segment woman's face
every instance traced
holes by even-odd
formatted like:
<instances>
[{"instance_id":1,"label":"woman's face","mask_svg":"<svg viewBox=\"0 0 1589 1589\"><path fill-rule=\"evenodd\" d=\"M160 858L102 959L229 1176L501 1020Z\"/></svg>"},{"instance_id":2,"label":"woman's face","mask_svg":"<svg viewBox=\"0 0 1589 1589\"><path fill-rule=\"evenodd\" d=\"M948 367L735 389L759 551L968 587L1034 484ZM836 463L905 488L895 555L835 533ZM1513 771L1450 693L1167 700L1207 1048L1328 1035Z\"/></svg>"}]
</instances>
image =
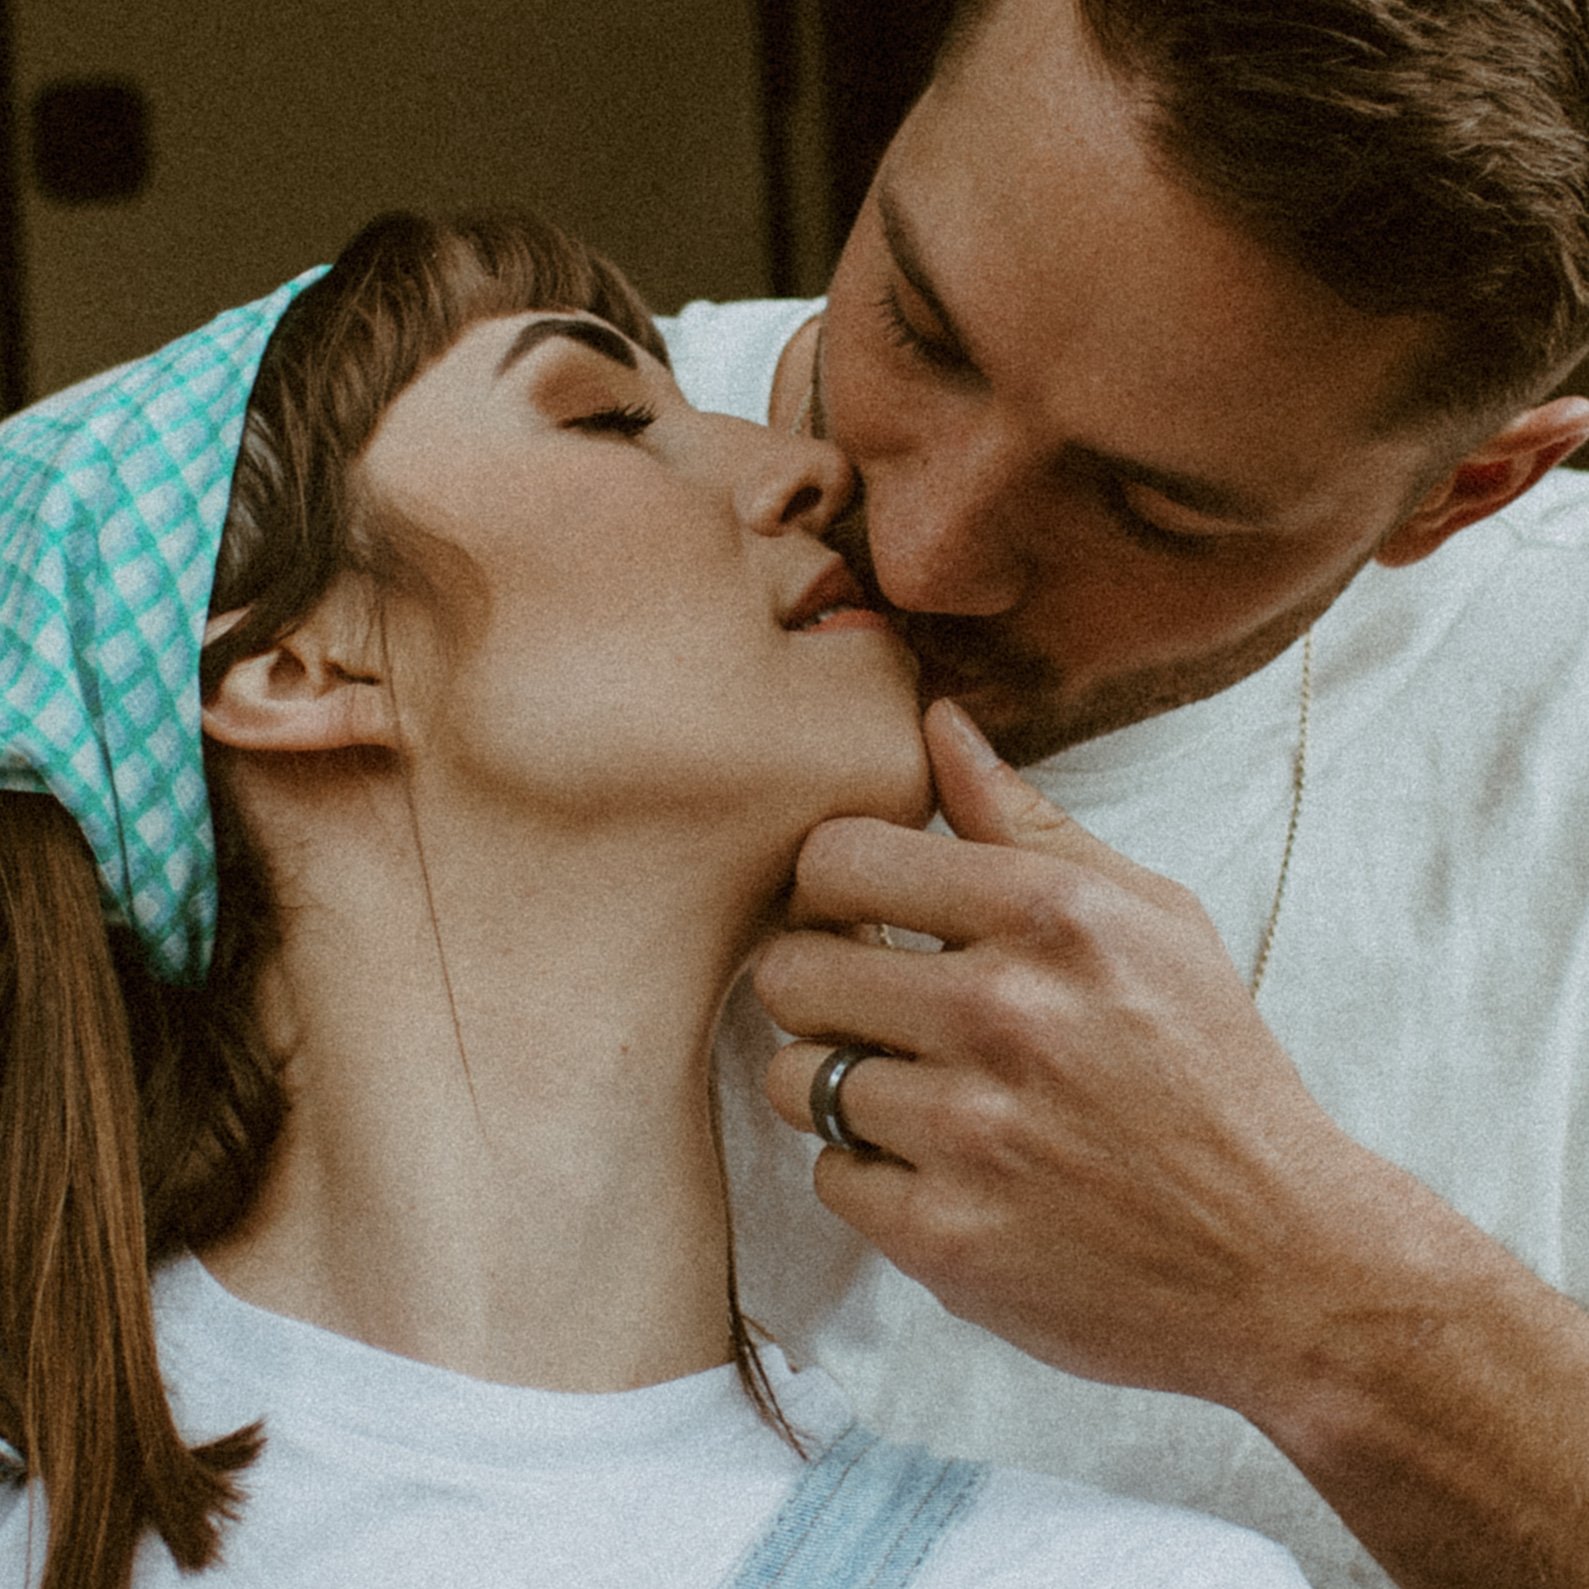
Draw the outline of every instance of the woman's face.
<instances>
[{"instance_id":1,"label":"woman's face","mask_svg":"<svg viewBox=\"0 0 1589 1589\"><path fill-rule=\"evenodd\" d=\"M400 679L405 705L416 682L411 736L462 790L589 818L606 813L746 815L776 834L843 812L921 820L927 791L910 656L880 615L864 610L840 559L817 539L850 493L849 467L831 446L691 408L664 367L603 322L586 315L536 313L476 323L389 408L361 461L362 480L375 502L467 554L480 585L455 644L430 651L421 678Z\"/></svg>"}]
</instances>

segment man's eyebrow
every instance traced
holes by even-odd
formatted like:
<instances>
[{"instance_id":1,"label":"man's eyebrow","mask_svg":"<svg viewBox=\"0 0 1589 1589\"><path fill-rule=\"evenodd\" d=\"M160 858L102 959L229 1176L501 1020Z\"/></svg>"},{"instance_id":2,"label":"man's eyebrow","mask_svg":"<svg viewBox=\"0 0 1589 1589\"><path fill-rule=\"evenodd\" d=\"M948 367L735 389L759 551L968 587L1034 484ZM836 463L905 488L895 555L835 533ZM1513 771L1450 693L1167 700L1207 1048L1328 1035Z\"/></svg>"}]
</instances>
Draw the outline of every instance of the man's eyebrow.
<instances>
[{"instance_id":1,"label":"man's eyebrow","mask_svg":"<svg viewBox=\"0 0 1589 1589\"><path fill-rule=\"evenodd\" d=\"M1067 472L1077 466L1145 487L1175 503L1207 517L1256 526L1272 521L1276 513L1272 505L1236 488L1198 476L1159 467L1077 443L1067 445L1055 462L1056 470Z\"/></svg>"},{"instance_id":2,"label":"man's eyebrow","mask_svg":"<svg viewBox=\"0 0 1589 1589\"><path fill-rule=\"evenodd\" d=\"M896 266L913 291L926 305L940 328L940 340L948 344L971 366L975 365L966 339L961 332L954 316L938 293L924 260L915 230L901 209L885 177L878 183L876 197L881 228L888 248Z\"/></svg>"},{"instance_id":3,"label":"man's eyebrow","mask_svg":"<svg viewBox=\"0 0 1589 1589\"><path fill-rule=\"evenodd\" d=\"M555 337L567 338L588 347L628 369L638 369L638 361L634 346L616 330L599 321L570 318L544 318L530 322L521 329L497 366L496 374L498 378L543 341Z\"/></svg>"}]
</instances>

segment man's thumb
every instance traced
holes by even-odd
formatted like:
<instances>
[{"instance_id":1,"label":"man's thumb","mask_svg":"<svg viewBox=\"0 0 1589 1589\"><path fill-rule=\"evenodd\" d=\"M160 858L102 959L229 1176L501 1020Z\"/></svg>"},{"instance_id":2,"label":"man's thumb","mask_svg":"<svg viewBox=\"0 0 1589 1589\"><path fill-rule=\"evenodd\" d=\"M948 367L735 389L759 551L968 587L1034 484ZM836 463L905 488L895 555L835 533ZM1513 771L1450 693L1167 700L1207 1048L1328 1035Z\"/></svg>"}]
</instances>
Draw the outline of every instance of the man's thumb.
<instances>
[{"instance_id":1,"label":"man's thumb","mask_svg":"<svg viewBox=\"0 0 1589 1589\"><path fill-rule=\"evenodd\" d=\"M1074 855L1078 839L1085 841L1084 831L999 757L967 712L949 699L932 702L924 718L924 731L940 809L956 834L965 840Z\"/></svg>"}]
</instances>

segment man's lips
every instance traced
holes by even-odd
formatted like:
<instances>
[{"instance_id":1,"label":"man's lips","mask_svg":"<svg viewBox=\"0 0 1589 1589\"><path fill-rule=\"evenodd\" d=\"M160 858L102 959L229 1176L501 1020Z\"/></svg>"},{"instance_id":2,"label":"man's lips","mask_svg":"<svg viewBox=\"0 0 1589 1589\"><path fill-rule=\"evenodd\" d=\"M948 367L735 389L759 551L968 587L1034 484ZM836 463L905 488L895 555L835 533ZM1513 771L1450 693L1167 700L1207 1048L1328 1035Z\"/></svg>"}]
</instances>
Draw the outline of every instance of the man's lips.
<instances>
[{"instance_id":1,"label":"man's lips","mask_svg":"<svg viewBox=\"0 0 1589 1589\"><path fill-rule=\"evenodd\" d=\"M883 593L871 555L864 493L860 489L824 533L824 542L844 558L866 606L887 615L890 625L916 657L920 668L919 687L923 699L999 692L1013 697L1053 689L1058 673L1043 657L1018 641L997 618L950 613L915 611L894 606Z\"/></svg>"},{"instance_id":2,"label":"man's lips","mask_svg":"<svg viewBox=\"0 0 1589 1589\"><path fill-rule=\"evenodd\" d=\"M961 696L992 691L1028 696L1052 689L1056 672L1046 660L1011 641L993 622L953 615L907 613L896 616L896 626L921 663L921 687L924 694Z\"/></svg>"}]
</instances>

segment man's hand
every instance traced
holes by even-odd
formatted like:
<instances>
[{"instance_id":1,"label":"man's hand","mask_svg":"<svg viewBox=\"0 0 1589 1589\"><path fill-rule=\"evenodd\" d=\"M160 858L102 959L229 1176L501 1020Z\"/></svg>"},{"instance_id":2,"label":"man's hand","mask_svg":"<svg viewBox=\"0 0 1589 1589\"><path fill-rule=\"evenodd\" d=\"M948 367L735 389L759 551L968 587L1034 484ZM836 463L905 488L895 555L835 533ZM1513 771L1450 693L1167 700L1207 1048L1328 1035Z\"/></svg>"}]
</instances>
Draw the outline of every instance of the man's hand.
<instances>
[{"instance_id":1,"label":"man's hand","mask_svg":"<svg viewBox=\"0 0 1589 1589\"><path fill-rule=\"evenodd\" d=\"M773 1101L788 1123L809 1131L809 1078L834 1041L871 1041L909 1059L864 1061L843 1082L842 1111L852 1131L886 1150L878 1160L829 1149L817 1164L820 1198L955 1310L1047 1361L1090 1377L1242 1401L1250 1388L1223 1383L1229 1368L1254 1369L1253 1342L1287 1332L1288 1297L1273 1284L1307 1233L1308 1209L1291 1194L1298 1172L1355 1150L1313 1102L1262 1019L1208 919L1191 894L1101 845L995 758L959 709L939 702L925 727L943 811L959 839L859 819L828 822L809 838L800 860L793 910L812 929L785 936L762 958L755 985L775 1020L804 1039L781 1052L767 1079ZM849 940L844 928L879 920L944 940L941 954L899 953Z\"/></svg>"},{"instance_id":2,"label":"man's hand","mask_svg":"<svg viewBox=\"0 0 1589 1589\"><path fill-rule=\"evenodd\" d=\"M900 1057L863 1060L842 1083L842 1114L851 1133L881 1147L876 1157L828 1148L815 1168L820 1199L953 1310L1050 1363L1090 1378L1191 1394L1236 1408L1271 1436L1406 1589L1589 1584L1589 1321L1411 1176L1346 1137L1313 1101L1193 896L1099 844L998 760L962 712L938 702L925 723L942 810L958 838L847 819L816 828L800 856L791 930L762 955L755 987L775 1021L798 1037L775 1057L766 1088L789 1124L810 1131L808 1094L814 1070L836 1043L867 1042ZM942 939L942 953L902 952L859 941L854 927L880 921Z\"/></svg>"}]
</instances>

